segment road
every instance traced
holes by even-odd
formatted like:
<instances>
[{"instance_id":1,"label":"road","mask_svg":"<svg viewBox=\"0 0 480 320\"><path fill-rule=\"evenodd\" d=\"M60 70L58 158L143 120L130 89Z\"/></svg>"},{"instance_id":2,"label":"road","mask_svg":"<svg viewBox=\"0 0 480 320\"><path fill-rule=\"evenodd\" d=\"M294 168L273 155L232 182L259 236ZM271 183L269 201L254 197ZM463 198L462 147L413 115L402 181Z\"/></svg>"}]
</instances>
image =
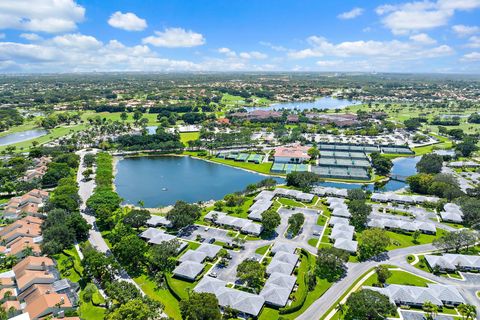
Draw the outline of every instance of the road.
<instances>
[{"instance_id":1,"label":"road","mask_svg":"<svg viewBox=\"0 0 480 320\"><path fill-rule=\"evenodd\" d=\"M96 153L96 150L90 151L82 150L76 153L80 156L80 162L79 169L77 173L77 181L79 188L79 195L82 201L80 207L82 215L85 219L92 227L89 232L89 238L88 240L94 248L103 253L107 255L112 254L102 235L97 228L95 221L96 221L95 217L86 213L86 203L88 199L92 194L95 187L94 178L89 181L84 181L83 176L83 171L87 169L83 165L84 161L84 157L86 153ZM146 295L141 288L128 274L125 270L121 270L118 280L126 281L135 285L140 292L144 295Z\"/></svg>"},{"instance_id":2,"label":"road","mask_svg":"<svg viewBox=\"0 0 480 320\"><path fill-rule=\"evenodd\" d=\"M430 244L426 244L393 250L388 253L388 257L382 261L370 261L359 263L347 263L348 270L346 277L335 283L317 300L302 314L295 319L300 320L304 320L321 319L327 312L353 284L365 274L368 270L381 264L393 265L420 276L442 284L456 286L468 303L474 305L480 310L480 301L475 297L475 293L480 287L480 275L477 282L473 281L462 281L436 276L432 274L418 269L411 265L406 261L406 257L411 254L420 254L437 249Z\"/></svg>"}]
</instances>

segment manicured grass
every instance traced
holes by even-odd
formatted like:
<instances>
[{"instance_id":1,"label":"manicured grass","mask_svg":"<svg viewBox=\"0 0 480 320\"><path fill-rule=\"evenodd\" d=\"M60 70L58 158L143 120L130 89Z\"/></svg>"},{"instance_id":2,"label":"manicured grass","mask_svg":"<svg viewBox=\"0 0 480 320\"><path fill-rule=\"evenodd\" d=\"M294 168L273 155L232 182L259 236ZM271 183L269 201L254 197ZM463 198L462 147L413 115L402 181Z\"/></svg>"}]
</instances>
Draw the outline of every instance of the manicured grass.
<instances>
[{"instance_id":1,"label":"manicured grass","mask_svg":"<svg viewBox=\"0 0 480 320\"><path fill-rule=\"evenodd\" d=\"M417 243L414 243L411 234L396 233L391 231L386 231L387 235L391 238L391 244L387 248L387 250L392 250L400 248L403 248L411 246L432 243L436 239L446 234L446 231L441 229L437 229L437 234L433 235L421 234L417 240Z\"/></svg>"},{"instance_id":2,"label":"manicured grass","mask_svg":"<svg viewBox=\"0 0 480 320\"><path fill-rule=\"evenodd\" d=\"M316 224L319 225L324 226L326 223L327 218L326 217L322 215L318 215L318 216Z\"/></svg>"},{"instance_id":3,"label":"manicured grass","mask_svg":"<svg viewBox=\"0 0 480 320\"><path fill-rule=\"evenodd\" d=\"M79 125L66 126L62 127L58 127L50 130L49 133L43 136L39 137L29 140L9 145L10 146L16 146L16 152L23 152L28 150L32 145L32 141L36 141L40 144L44 144L51 141L56 139L67 135L71 133L81 131L87 128L85 124L77 124ZM5 150L7 146L0 146L0 151Z\"/></svg>"},{"instance_id":4,"label":"manicured grass","mask_svg":"<svg viewBox=\"0 0 480 320\"><path fill-rule=\"evenodd\" d=\"M316 246L318 242L318 238L311 238L308 240L308 244L314 247L316 247Z\"/></svg>"},{"instance_id":5,"label":"manicured grass","mask_svg":"<svg viewBox=\"0 0 480 320\"><path fill-rule=\"evenodd\" d=\"M78 311L79 315L82 319L95 320L103 320L105 317L106 309L102 307L95 306L92 302L85 302L83 299L83 291L80 295L81 301ZM100 303L104 303L104 300L97 290L94 294L92 299L96 304Z\"/></svg>"},{"instance_id":6,"label":"manicured grass","mask_svg":"<svg viewBox=\"0 0 480 320\"><path fill-rule=\"evenodd\" d=\"M187 145L187 142L190 141L196 140L199 138L200 134L199 132L183 132L181 133L180 134L180 138L181 142Z\"/></svg>"},{"instance_id":7,"label":"manicured grass","mask_svg":"<svg viewBox=\"0 0 480 320\"><path fill-rule=\"evenodd\" d=\"M176 320L181 320L181 317L178 300L172 295L168 289L158 289L154 281L150 279L145 275L143 275L133 279L142 289L145 293L147 295L151 298L162 303L165 307L164 312L170 317Z\"/></svg>"},{"instance_id":8,"label":"manicured grass","mask_svg":"<svg viewBox=\"0 0 480 320\"><path fill-rule=\"evenodd\" d=\"M426 287L430 283L434 283L429 280L415 275L405 271L399 270L391 270L392 275L387 280L387 284L407 285L414 286ZM371 286L376 283L378 283L378 279L375 273L365 281L363 285L366 286Z\"/></svg>"},{"instance_id":9,"label":"manicured grass","mask_svg":"<svg viewBox=\"0 0 480 320\"><path fill-rule=\"evenodd\" d=\"M75 248L64 250L64 252L53 256L53 257L57 262L57 267L61 274L62 278L66 278L74 282L79 282L81 279L83 271L83 267L81 266L81 262L77 252Z\"/></svg>"},{"instance_id":10,"label":"manicured grass","mask_svg":"<svg viewBox=\"0 0 480 320\"><path fill-rule=\"evenodd\" d=\"M249 162L243 162L223 159L212 157L213 158L208 158L208 160L218 163L225 164L230 166L249 170L261 173L271 175L270 170L272 166L271 162L257 164Z\"/></svg>"},{"instance_id":11,"label":"manicured grass","mask_svg":"<svg viewBox=\"0 0 480 320\"><path fill-rule=\"evenodd\" d=\"M278 310L266 307L262 311L259 317L259 320L264 320L277 319L281 317L283 319L295 319L301 314L315 301L321 296L329 289L332 284L327 281L323 279L317 279L317 284L314 290L307 293L307 295L303 305L298 311L292 313L286 314L279 314ZM298 271L297 282L299 286L298 289L294 294L294 300L299 298L307 288L304 279L304 274L308 272L309 268L313 268L315 263L315 259L313 255L308 254L308 256L302 255L302 259Z\"/></svg>"},{"instance_id":12,"label":"manicured grass","mask_svg":"<svg viewBox=\"0 0 480 320\"><path fill-rule=\"evenodd\" d=\"M306 207L300 202L292 199L284 198L278 198L278 202L285 206L296 207Z\"/></svg>"},{"instance_id":13,"label":"manicured grass","mask_svg":"<svg viewBox=\"0 0 480 320\"><path fill-rule=\"evenodd\" d=\"M267 251L269 249L270 245L265 245L267 246L263 246L256 249L255 252L257 254L264 255Z\"/></svg>"}]
</instances>

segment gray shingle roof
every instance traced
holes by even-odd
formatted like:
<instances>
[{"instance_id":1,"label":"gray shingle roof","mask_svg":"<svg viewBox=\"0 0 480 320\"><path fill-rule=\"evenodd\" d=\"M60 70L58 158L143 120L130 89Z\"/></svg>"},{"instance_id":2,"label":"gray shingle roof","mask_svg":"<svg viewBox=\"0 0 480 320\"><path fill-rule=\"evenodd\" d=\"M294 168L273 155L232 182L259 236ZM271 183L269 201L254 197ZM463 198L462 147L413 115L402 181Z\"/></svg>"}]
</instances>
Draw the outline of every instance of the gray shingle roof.
<instances>
[{"instance_id":1,"label":"gray shingle roof","mask_svg":"<svg viewBox=\"0 0 480 320\"><path fill-rule=\"evenodd\" d=\"M291 253L293 254L295 252L296 248L295 246L290 244L284 243L276 242L273 246L271 250L272 253L275 254L278 252L284 252Z\"/></svg>"},{"instance_id":2,"label":"gray shingle roof","mask_svg":"<svg viewBox=\"0 0 480 320\"><path fill-rule=\"evenodd\" d=\"M442 269L447 269L454 270L458 268L456 267L465 268L476 269L480 269L480 255L473 255L451 254L445 254L441 256L431 255L425 255L425 259L426 259L428 263L432 268L436 266L440 267Z\"/></svg>"},{"instance_id":3,"label":"gray shingle roof","mask_svg":"<svg viewBox=\"0 0 480 320\"><path fill-rule=\"evenodd\" d=\"M260 293L260 295L264 297L266 303L279 307L284 307L288 301L289 296L295 285L296 280L295 276L287 275L280 273L275 272L270 275L265 284L264 287Z\"/></svg>"},{"instance_id":4,"label":"gray shingle roof","mask_svg":"<svg viewBox=\"0 0 480 320\"><path fill-rule=\"evenodd\" d=\"M171 225L171 222L164 217L165 216L151 215L150 219L147 220L147 225L150 226L155 227L160 225L165 226L167 227Z\"/></svg>"},{"instance_id":5,"label":"gray shingle roof","mask_svg":"<svg viewBox=\"0 0 480 320\"><path fill-rule=\"evenodd\" d=\"M193 280L203 271L204 267L203 263L199 263L194 261L184 261L173 270L173 274L177 276Z\"/></svg>"},{"instance_id":6,"label":"gray shingle roof","mask_svg":"<svg viewBox=\"0 0 480 320\"><path fill-rule=\"evenodd\" d=\"M219 305L223 307L229 306L234 309L253 316L257 316L262 308L265 301L263 297L261 296L230 288L225 287L227 282L207 276L200 281L194 289L195 292L206 292L215 294L219 302Z\"/></svg>"},{"instance_id":7,"label":"gray shingle roof","mask_svg":"<svg viewBox=\"0 0 480 320\"><path fill-rule=\"evenodd\" d=\"M206 259L207 255L206 253L195 250L188 250L177 260L181 262L187 261L191 261L194 262L201 263Z\"/></svg>"},{"instance_id":8,"label":"gray shingle roof","mask_svg":"<svg viewBox=\"0 0 480 320\"><path fill-rule=\"evenodd\" d=\"M425 302L429 301L441 307L445 303L449 303L460 304L465 302L463 298L455 287L437 284L428 284L428 287L422 287L403 285L395 285L391 284L384 288L368 287L364 287L366 288L377 291L388 296L393 301L398 304L417 305L421 305Z\"/></svg>"},{"instance_id":9,"label":"gray shingle roof","mask_svg":"<svg viewBox=\"0 0 480 320\"><path fill-rule=\"evenodd\" d=\"M340 239L336 239L334 245L333 245L335 248L344 250L353 253L357 251L358 243L359 242L343 238L338 238Z\"/></svg>"},{"instance_id":10,"label":"gray shingle roof","mask_svg":"<svg viewBox=\"0 0 480 320\"><path fill-rule=\"evenodd\" d=\"M218 245L202 243L195 251L197 252L201 252L205 253L207 257L211 259L215 257L222 248L222 247Z\"/></svg>"}]
</instances>

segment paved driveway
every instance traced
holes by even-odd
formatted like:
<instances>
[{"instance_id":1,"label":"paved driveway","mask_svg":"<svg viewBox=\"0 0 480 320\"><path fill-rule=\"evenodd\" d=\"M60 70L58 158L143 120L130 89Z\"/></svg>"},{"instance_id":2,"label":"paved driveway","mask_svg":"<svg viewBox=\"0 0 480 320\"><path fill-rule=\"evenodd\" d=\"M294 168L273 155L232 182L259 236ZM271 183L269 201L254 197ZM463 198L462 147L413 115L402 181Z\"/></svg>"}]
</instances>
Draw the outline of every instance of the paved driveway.
<instances>
[{"instance_id":1,"label":"paved driveway","mask_svg":"<svg viewBox=\"0 0 480 320\"><path fill-rule=\"evenodd\" d=\"M215 239L215 241L219 241L228 243L232 241L231 237L227 236L228 231L221 229L211 227L207 227L198 225L193 225L195 226L190 226L186 232L179 237L186 240L195 241L199 234L204 240L205 238L205 242L209 242L211 239Z\"/></svg>"}]
</instances>

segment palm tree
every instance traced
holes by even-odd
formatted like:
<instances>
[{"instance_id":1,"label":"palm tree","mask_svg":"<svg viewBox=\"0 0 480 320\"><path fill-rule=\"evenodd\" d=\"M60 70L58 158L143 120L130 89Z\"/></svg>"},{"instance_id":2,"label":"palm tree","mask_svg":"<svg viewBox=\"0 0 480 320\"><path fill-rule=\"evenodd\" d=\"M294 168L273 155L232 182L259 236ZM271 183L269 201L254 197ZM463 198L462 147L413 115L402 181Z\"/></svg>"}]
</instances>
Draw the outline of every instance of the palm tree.
<instances>
[{"instance_id":1,"label":"palm tree","mask_svg":"<svg viewBox=\"0 0 480 320\"><path fill-rule=\"evenodd\" d=\"M338 303L338 305L336 307L337 311L341 314L339 315L343 315L345 311L345 305L340 303Z\"/></svg>"},{"instance_id":2,"label":"palm tree","mask_svg":"<svg viewBox=\"0 0 480 320\"><path fill-rule=\"evenodd\" d=\"M427 320L434 320L436 317L438 313L438 306L429 301L425 301L422 307L426 314L425 315Z\"/></svg>"},{"instance_id":3,"label":"palm tree","mask_svg":"<svg viewBox=\"0 0 480 320\"><path fill-rule=\"evenodd\" d=\"M460 304L457 308L457 309L462 316L462 319L467 320L473 320L475 319L477 314L475 306L467 304Z\"/></svg>"}]
</instances>

